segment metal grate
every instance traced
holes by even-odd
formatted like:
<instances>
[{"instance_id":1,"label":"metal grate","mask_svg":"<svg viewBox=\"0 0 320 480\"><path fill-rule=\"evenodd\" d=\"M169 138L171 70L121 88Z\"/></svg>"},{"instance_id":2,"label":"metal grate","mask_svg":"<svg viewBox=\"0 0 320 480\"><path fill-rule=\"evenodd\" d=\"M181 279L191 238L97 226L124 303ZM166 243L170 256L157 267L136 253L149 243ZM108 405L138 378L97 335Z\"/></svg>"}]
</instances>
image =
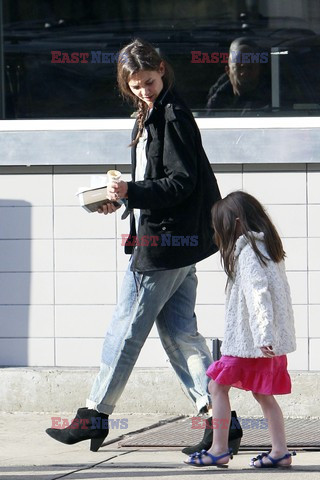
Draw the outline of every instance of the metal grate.
<instances>
[{"instance_id":1,"label":"metal grate","mask_svg":"<svg viewBox=\"0 0 320 480\"><path fill-rule=\"evenodd\" d=\"M197 444L202 438L204 430L192 428L192 418L188 417L170 423L166 423L143 432L124 438L119 444L120 447L182 447ZM320 419L309 419L287 418L285 423L288 445L291 448L306 448L316 450L320 450ZM243 418L240 420L243 430L243 436L240 449L248 449L252 450L270 447L270 437L268 432L266 423L261 419L247 419Z\"/></svg>"}]
</instances>

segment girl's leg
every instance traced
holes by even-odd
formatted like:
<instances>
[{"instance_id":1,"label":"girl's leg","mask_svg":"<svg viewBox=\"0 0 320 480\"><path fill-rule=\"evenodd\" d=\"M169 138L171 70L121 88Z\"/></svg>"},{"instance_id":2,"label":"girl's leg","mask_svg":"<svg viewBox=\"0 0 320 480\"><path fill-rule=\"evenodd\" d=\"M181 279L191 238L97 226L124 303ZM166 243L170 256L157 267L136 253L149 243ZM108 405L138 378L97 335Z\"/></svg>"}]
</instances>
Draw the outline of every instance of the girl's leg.
<instances>
[{"instance_id":1,"label":"girl's leg","mask_svg":"<svg viewBox=\"0 0 320 480\"><path fill-rule=\"evenodd\" d=\"M221 385L212 380L210 380L208 387L212 400L212 412L213 434L213 441L212 445L208 451L208 453L216 457L223 455L224 456L215 462L218 464L226 464L229 462L230 456L228 452L228 441L231 412L228 391L232 388L228 385ZM208 456L203 455L201 459L204 464L212 465L212 459ZM194 460L200 464L199 460Z\"/></svg>"},{"instance_id":2,"label":"girl's leg","mask_svg":"<svg viewBox=\"0 0 320 480\"><path fill-rule=\"evenodd\" d=\"M216 456L228 452L228 440L231 417L231 410L229 398L229 391L232 386L217 384L214 380L210 380L208 388L211 395L212 402L213 436L213 442L209 452ZM227 463L229 457L226 457L221 463Z\"/></svg>"},{"instance_id":3,"label":"girl's leg","mask_svg":"<svg viewBox=\"0 0 320 480\"><path fill-rule=\"evenodd\" d=\"M271 439L272 447L270 454L272 458L276 459L281 457L288 453L285 431L283 415L280 407L273 395L266 395L253 393L254 398L257 400L261 407L264 415L268 422L268 427ZM279 465L290 465L292 461L291 457L279 461ZM267 457L263 457L263 463L272 463ZM259 466L259 460L255 463Z\"/></svg>"}]
</instances>

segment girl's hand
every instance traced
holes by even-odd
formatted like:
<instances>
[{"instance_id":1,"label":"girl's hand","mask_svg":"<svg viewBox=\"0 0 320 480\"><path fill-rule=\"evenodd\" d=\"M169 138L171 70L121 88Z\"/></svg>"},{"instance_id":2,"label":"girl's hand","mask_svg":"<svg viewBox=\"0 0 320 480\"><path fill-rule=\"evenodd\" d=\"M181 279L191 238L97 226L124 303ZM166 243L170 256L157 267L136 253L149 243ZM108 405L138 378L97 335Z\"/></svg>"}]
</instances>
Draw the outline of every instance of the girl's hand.
<instances>
[{"instance_id":1,"label":"girl's hand","mask_svg":"<svg viewBox=\"0 0 320 480\"><path fill-rule=\"evenodd\" d=\"M126 198L128 187L127 182L123 181L118 181L120 182L113 182L109 185L107 186L108 198L113 201L117 201L117 200L122 198Z\"/></svg>"},{"instance_id":2,"label":"girl's hand","mask_svg":"<svg viewBox=\"0 0 320 480\"><path fill-rule=\"evenodd\" d=\"M265 347L260 347L261 350L264 356L270 358L274 356L275 356L275 352L274 354L272 346L267 346Z\"/></svg>"}]
</instances>

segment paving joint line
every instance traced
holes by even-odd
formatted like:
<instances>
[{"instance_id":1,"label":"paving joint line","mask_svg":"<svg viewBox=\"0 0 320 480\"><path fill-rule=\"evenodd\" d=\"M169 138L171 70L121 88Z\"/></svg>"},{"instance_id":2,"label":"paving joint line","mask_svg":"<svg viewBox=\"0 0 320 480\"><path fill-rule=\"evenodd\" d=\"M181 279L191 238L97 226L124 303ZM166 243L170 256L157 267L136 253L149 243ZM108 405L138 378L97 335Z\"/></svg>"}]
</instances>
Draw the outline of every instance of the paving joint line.
<instances>
[{"instance_id":1,"label":"paving joint line","mask_svg":"<svg viewBox=\"0 0 320 480\"><path fill-rule=\"evenodd\" d=\"M52 478L51 480L56 480L67 477L75 473L77 473L85 470L89 470L94 468L97 467L97 466L119 457L122 456L126 455L132 452L133 451L130 451L126 452L119 452L119 454L117 454L107 459L90 465L85 467L79 468L75 470L69 472ZM138 450L133 450L136 451Z\"/></svg>"}]
</instances>

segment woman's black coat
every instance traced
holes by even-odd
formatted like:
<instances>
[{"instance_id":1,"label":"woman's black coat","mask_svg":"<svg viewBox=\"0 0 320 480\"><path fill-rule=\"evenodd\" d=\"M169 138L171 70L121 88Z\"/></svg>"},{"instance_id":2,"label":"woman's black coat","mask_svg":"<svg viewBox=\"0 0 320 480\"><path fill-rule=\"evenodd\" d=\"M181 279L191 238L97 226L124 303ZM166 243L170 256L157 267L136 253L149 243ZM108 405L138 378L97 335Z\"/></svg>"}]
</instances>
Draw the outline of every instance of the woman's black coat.
<instances>
[{"instance_id":1,"label":"woman's black coat","mask_svg":"<svg viewBox=\"0 0 320 480\"><path fill-rule=\"evenodd\" d=\"M132 182L128 182L128 209L141 209L138 232L135 231L134 219L132 214L130 235L127 240L125 249L126 253L134 252L131 270L143 272L178 268L196 263L216 252L217 248L212 240L213 232L211 225L211 209L214 203L221 198L217 182L203 148L200 133L192 114L174 91L166 90L158 98L149 117L145 123L148 134L146 150L147 162L144 180L135 182L136 149L132 146ZM137 135L137 123L133 130L132 139Z\"/></svg>"}]
</instances>

